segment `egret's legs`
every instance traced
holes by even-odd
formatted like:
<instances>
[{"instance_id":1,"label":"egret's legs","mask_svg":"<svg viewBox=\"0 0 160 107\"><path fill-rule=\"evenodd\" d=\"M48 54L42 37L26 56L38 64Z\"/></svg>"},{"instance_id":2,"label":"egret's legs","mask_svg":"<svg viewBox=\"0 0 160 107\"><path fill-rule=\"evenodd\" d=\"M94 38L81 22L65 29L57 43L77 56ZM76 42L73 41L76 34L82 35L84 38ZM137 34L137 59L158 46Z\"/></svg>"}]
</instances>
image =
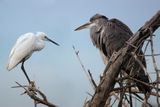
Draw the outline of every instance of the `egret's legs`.
<instances>
[{"instance_id":1,"label":"egret's legs","mask_svg":"<svg viewBox=\"0 0 160 107\"><path fill-rule=\"evenodd\" d=\"M25 73L24 64L25 60L23 60L22 63L21 68L27 79L30 85L31 82L26 72Z\"/></svg>"}]
</instances>

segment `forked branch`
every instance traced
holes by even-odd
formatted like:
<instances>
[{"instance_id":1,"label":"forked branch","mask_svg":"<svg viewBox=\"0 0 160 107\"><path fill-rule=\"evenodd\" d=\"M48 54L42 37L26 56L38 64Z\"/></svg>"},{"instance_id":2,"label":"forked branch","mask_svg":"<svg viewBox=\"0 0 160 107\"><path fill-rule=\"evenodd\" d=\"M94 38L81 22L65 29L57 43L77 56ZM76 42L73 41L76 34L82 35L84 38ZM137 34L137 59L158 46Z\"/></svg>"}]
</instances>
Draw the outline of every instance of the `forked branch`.
<instances>
[{"instance_id":1,"label":"forked branch","mask_svg":"<svg viewBox=\"0 0 160 107\"><path fill-rule=\"evenodd\" d=\"M19 86L15 86L11 88L22 88L26 91L22 94L25 94L26 93L30 98L34 100L35 107L38 105L36 104L43 104L49 107L57 107L57 106L51 103L47 100L47 98L44 93L43 93L38 89L34 86L35 87L31 86L25 86L27 85L24 86L20 84L17 82L15 83ZM41 97L41 98L37 96L40 95Z\"/></svg>"}]
</instances>

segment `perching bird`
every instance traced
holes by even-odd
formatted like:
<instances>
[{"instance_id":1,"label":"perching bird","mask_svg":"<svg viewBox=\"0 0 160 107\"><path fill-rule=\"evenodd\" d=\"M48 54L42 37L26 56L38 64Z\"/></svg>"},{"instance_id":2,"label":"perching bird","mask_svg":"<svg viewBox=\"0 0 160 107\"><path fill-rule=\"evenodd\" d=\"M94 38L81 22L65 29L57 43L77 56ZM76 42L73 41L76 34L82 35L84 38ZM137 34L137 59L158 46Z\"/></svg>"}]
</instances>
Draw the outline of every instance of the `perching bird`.
<instances>
[{"instance_id":1,"label":"perching bird","mask_svg":"<svg viewBox=\"0 0 160 107\"><path fill-rule=\"evenodd\" d=\"M25 75L29 83L31 83L31 82L26 72L25 71L24 67L24 63L29 57L30 59L30 57L34 51L38 51L42 50L45 46L45 41L49 41L59 46L59 44L55 42L48 38L46 34L42 32L37 32L37 34L36 35L32 33L27 33L23 35L21 35L18 39L16 43L13 47L10 53L7 69L9 71L11 70L20 63L22 63L21 68Z\"/></svg>"},{"instance_id":2,"label":"perching bird","mask_svg":"<svg viewBox=\"0 0 160 107\"><path fill-rule=\"evenodd\" d=\"M116 51L116 52L123 47L126 42L133 34L129 28L129 27L119 20L117 19L109 19L103 15L97 14L92 17L91 16L90 22L83 25L74 30L76 31L79 30L86 28L90 28L90 36L93 43L100 51L102 58L105 64L107 65L109 59L114 51ZM130 55L128 55L128 60L125 60L122 64L121 69L126 71L129 74L132 69L134 74L133 77L144 82L149 83L149 78L145 71L144 70L134 58ZM145 93L148 92L150 92L151 89L147 86L139 82L136 82L137 86L139 89L141 91ZM144 66L145 68L146 66L146 62L144 57L142 56L138 56L138 58L142 63ZM141 49L139 53L138 52L135 54L139 54L143 55L143 53Z\"/></svg>"}]
</instances>

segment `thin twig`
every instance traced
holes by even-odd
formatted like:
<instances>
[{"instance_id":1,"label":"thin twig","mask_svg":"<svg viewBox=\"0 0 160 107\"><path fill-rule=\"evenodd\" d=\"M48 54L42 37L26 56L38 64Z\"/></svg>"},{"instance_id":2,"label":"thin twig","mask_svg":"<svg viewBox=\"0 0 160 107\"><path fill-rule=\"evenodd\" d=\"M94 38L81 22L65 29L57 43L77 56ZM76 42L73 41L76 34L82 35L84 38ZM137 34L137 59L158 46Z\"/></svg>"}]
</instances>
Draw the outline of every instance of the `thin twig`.
<instances>
[{"instance_id":1,"label":"thin twig","mask_svg":"<svg viewBox=\"0 0 160 107\"><path fill-rule=\"evenodd\" d=\"M13 86L10 88L23 88L20 86ZM23 85L23 87L28 87L28 85Z\"/></svg>"},{"instance_id":2,"label":"thin twig","mask_svg":"<svg viewBox=\"0 0 160 107\"><path fill-rule=\"evenodd\" d=\"M157 76L157 82L159 78L159 72L156 62L155 58L153 54L154 54L153 41L152 36L153 32L151 28L150 29L150 37L151 43L150 41L151 47L152 59L154 66L154 68L156 72ZM158 95L159 96L158 90L159 86L159 84L157 84L157 90L156 88L157 94L157 103L160 107L159 99Z\"/></svg>"},{"instance_id":3,"label":"thin twig","mask_svg":"<svg viewBox=\"0 0 160 107\"><path fill-rule=\"evenodd\" d=\"M110 95L115 97L117 100L121 100L121 98L119 98L115 92L111 92ZM125 107L129 107L128 106L123 100L122 103Z\"/></svg>"},{"instance_id":4,"label":"thin twig","mask_svg":"<svg viewBox=\"0 0 160 107\"><path fill-rule=\"evenodd\" d=\"M120 93L120 97L118 107L122 107L123 101L123 96L124 98L126 88L124 88L124 90Z\"/></svg>"},{"instance_id":5,"label":"thin twig","mask_svg":"<svg viewBox=\"0 0 160 107\"><path fill-rule=\"evenodd\" d=\"M97 86L94 80L93 79L92 75L89 69L88 72L88 73L90 77L90 81L91 79L93 86L94 84L94 86L96 90Z\"/></svg>"},{"instance_id":6,"label":"thin twig","mask_svg":"<svg viewBox=\"0 0 160 107\"><path fill-rule=\"evenodd\" d=\"M144 49L144 54L145 54L150 42L150 40L148 40L146 45Z\"/></svg>"},{"instance_id":7,"label":"thin twig","mask_svg":"<svg viewBox=\"0 0 160 107\"><path fill-rule=\"evenodd\" d=\"M93 95L91 93L87 92L86 92L89 96L93 97Z\"/></svg>"},{"instance_id":8,"label":"thin twig","mask_svg":"<svg viewBox=\"0 0 160 107\"><path fill-rule=\"evenodd\" d=\"M111 105L111 107L113 107L113 106L117 100L116 97L115 99Z\"/></svg>"},{"instance_id":9,"label":"thin twig","mask_svg":"<svg viewBox=\"0 0 160 107\"><path fill-rule=\"evenodd\" d=\"M87 107L87 105L89 101L87 101L87 96L84 102L83 107Z\"/></svg>"},{"instance_id":10,"label":"thin twig","mask_svg":"<svg viewBox=\"0 0 160 107\"><path fill-rule=\"evenodd\" d=\"M131 88L129 88L129 95L130 103L130 107L133 107L132 100Z\"/></svg>"},{"instance_id":11,"label":"thin twig","mask_svg":"<svg viewBox=\"0 0 160 107\"><path fill-rule=\"evenodd\" d=\"M37 107L37 102L38 101L34 100L34 107Z\"/></svg>"},{"instance_id":12,"label":"thin twig","mask_svg":"<svg viewBox=\"0 0 160 107\"><path fill-rule=\"evenodd\" d=\"M130 79L138 82L152 88L157 89L157 88L153 86L148 83L138 80L132 77L129 76L124 78L125 79Z\"/></svg>"},{"instance_id":13,"label":"thin twig","mask_svg":"<svg viewBox=\"0 0 160 107\"><path fill-rule=\"evenodd\" d=\"M145 67L142 63L138 58L137 55L134 55L136 54L131 52L132 57L136 58L135 59L144 71L146 76L147 75L148 75L147 71Z\"/></svg>"},{"instance_id":14,"label":"thin twig","mask_svg":"<svg viewBox=\"0 0 160 107\"><path fill-rule=\"evenodd\" d=\"M129 99L127 98L127 94L125 94L125 99L129 104Z\"/></svg>"},{"instance_id":15,"label":"thin twig","mask_svg":"<svg viewBox=\"0 0 160 107\"><path fill-rule=\"evenodd\" d=\"M140 56L159 56L160 54L150 54L152 55L149 54L147 55L137 55Z\"/></svg>"},{"instance_id":16,"label":"thin twig","mask_svg":"<svg viewBox=\"0 0 160 107\"><path fill-rule=\"evenodd\" d=\"M129 92L133 93L137 93L144 94L137 89L131 89L131 91ZM157 96L156 92L151 92L150 95ZM126 90L126 93L130 91L128 90ZM159 96L160 98L160 95Z\"/></svg>"},{"instance_id":17,"label":"thin twig","mask_svg":"<svg viewBox=\"0 0 160 107\"><path fill-rule=\"evenodd\" d=\"M79 51L76 51L75 47L73 46L72 46L75 53L81 65L83 70L88 78L91 84L93 89L94 89L94 92L96 90L97 86L95 83L89 70L88 69L89 72L87 74L87 72L78 54L79 54Z\"/></svg>"},{"instance_id":18,"label":"thin twig","mask_svg":"<svg viewBox=\"0 0 160 107\"><path fill-rule=\"evenodd\" d=\"M113 107L111 106L110 106L111 100L111 96L109 97L108 98L106 102L105 107Z\"/></svg>"}]
</instances>

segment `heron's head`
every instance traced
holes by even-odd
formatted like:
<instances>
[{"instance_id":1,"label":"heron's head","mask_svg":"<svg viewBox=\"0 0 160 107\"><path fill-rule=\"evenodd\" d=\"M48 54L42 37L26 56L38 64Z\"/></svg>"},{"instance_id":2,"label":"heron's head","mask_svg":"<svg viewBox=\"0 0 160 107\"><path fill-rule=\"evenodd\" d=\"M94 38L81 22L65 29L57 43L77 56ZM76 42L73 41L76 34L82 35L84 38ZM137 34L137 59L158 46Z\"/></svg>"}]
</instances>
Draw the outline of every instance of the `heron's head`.
<instances>
[{"instance_id":1,"label":"heron's head","mask_svg":"<svg viewBox=\"0 0 160 107\"><path fill-rule=\"evenodd\" d=\"M48 38L46 34L43 32L37 32L37 34L36 34L38 38L44 41L48 41L51 42L56 45L59 46L59 44L52 40Z\"/></svg>"},{"instance_id":2,"label":"heron's head","mask_svg":"<svg viewBox=\"0 0 160 107\"><path fill-rule=\"evenodd\" d=\"M75 31L80 30L87 28L91 28L98 25L101 19L103 20L103 19L107 20L105 19L109 19L103 15L97 14L96 14L90 18L90 22L87 23L81 26L76 29L75 30Z\"/></svg>"}]
</instances>

